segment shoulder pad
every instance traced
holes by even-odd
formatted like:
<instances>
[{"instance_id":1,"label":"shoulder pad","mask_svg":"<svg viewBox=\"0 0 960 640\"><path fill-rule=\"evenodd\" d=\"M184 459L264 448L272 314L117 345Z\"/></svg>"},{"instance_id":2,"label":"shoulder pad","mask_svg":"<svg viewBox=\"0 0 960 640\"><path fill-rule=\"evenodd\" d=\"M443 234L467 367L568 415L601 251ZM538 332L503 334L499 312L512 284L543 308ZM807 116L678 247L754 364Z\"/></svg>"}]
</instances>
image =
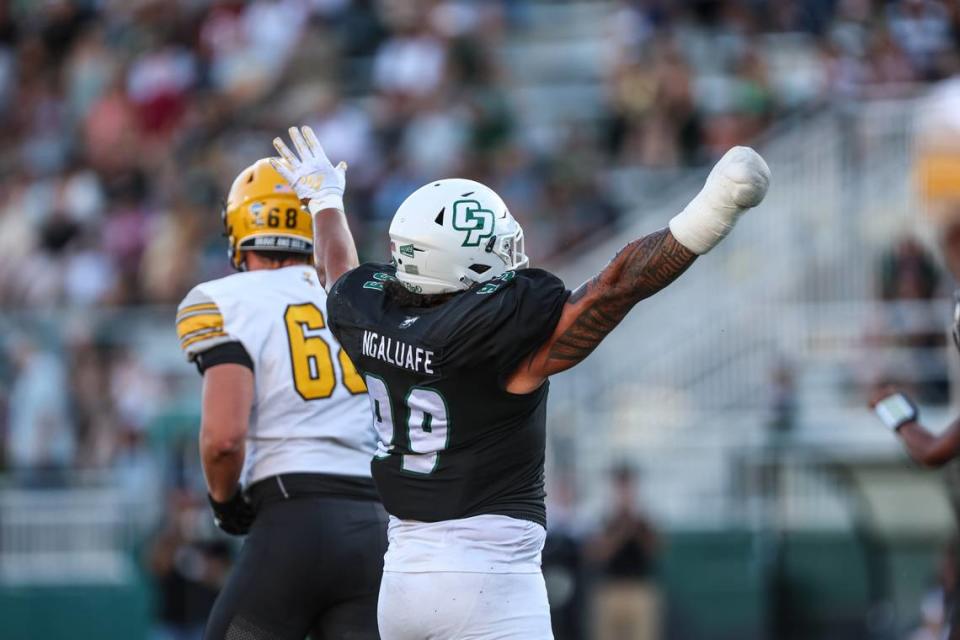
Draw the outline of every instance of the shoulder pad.
<instances>
[{"instance_id":1,"label":"shoulder pad","mask_svg":"<svg viewBox=\"0 0 960 640\"><path fill-rule=\"evenodd\" d=\"M224 322L222 314L214 299L201 289L202 285L191 290L179 305L176 320L176 325L180 346L189 361L194 360L197 355L217 345L233 341L224 328Z\"/></svg>"},{"instance_id":2,"label":"shoulder pad","mask_svg":"<svg viewBox=\"0 0 960 640\"><path fill-rule=\"evenodd\" d=\"M331 329L336 335L337 331L336 325L348 325L354 323L358 318L381 304L383 300L384 283L395 278L393 268L389 265L370 263L364 263L342 275L329 291L327 299L327 311Z\"/></svg>"},{"instance_id":3,"label":"shoulder pad","mask_svg":"<svg viewBox=\"0 0 960 640\"><path fill-rule=\"evenodd\" d=\"M560 279L548 272L538 269L523 269L507 272L457 296L450 303L450 311L442 316L445 321L443 339L449 358L465 366L469 366L485 359L492 360L502 372L544 342L554 330L569 294Z\"/></svg>"},{"instance_id":4,"label":"shoulder pad","mask_svg":"<svg viewBox=\"0 0 960 640\"><path fill-rule=\"evenodd\" d=\"M396 279L394 266L386 264L370 263L364 263L342 276L335 286L341 289L346 288L358 287L362 288L383 291L383 282Z\"/></svg>"}]
</instances>

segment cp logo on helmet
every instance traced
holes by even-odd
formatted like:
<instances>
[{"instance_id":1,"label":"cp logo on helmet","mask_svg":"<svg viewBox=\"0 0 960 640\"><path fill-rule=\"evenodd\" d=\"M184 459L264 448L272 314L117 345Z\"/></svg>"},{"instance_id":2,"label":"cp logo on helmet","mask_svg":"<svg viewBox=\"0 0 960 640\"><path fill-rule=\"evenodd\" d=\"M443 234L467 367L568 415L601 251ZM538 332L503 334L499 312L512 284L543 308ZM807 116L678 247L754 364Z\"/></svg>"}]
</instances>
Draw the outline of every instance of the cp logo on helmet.
<instances>
[{"instance_id":1,"label":"cp logo on helmet","mask_svg":"<svg viewBox=\"0 0 960 640\"><path fill-rule=\"evenodd\" d=\"M477 200L457 200L453 205L453 217L452 224L455 229L468 232L462 244L463 247L478 247L482 241L493 236L494 228L494 212L482 208Z\"/></svg>"}]
</instances>

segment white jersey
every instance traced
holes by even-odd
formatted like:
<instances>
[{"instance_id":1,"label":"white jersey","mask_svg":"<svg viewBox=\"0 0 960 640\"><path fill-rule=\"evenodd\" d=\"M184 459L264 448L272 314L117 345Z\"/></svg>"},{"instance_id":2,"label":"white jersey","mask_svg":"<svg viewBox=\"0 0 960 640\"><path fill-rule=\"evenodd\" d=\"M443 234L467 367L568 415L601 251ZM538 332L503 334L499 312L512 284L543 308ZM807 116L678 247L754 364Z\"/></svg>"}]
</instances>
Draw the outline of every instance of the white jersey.
<instances>
[{"instance_id":1,"label":"white jersey","mask_svg":"<svg viewBox=\"0 0 960 640\"><path fill-rule=\"evenodd\" d=\"M255 396L246 443L246 456L241 482L245 487L266 477L289 473L313 473L370 477L370 461L377 445L364 382L326 325L326 294L312 267L294 266L277 269L242 272L196 286L178 306L177 329L181 347L191 362L210 349L231 342L240 342L252 361L255 381Z\"/></svg>"}]
</instances>

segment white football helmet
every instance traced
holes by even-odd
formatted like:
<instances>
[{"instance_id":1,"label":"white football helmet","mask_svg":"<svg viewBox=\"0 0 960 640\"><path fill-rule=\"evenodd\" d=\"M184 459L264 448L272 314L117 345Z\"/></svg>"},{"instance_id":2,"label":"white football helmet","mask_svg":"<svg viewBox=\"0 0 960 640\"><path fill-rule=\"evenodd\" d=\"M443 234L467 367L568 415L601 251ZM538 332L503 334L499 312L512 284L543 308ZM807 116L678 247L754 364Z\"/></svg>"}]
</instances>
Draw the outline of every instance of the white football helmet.
<instances>
[{"instance_id":1,"label":"white football helmet","mask_svg":"<svg viewBox=\"0 0 960 640\"><path fill-rule=\"evenodd\" d=\"M475 283L488 281L507 271L526 267L529 261L524 251L523 230L509 212L503 200L491 188L471 180L454 178L431 182L412 193L399 207L390 225L391 252L397 267L397 278L410 289L418 293L433 294L465 290Z\"/></svg>"}]
</instances>

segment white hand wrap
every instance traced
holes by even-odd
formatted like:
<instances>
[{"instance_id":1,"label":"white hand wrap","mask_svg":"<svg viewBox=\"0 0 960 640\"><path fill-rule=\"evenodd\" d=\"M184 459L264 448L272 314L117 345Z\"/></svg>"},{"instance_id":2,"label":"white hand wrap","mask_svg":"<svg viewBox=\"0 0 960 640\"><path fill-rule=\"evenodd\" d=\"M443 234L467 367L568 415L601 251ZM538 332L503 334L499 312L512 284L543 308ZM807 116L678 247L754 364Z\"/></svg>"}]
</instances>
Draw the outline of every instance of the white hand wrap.
<instances>
[{"instance_id":1,"label":"white hand wrap","mask_svg":"<svg viewBox=\"0 0 960 640\"><path fill-rule=\"evenodd\" d=\"M280 137L274 139L273 144L280 157L270 159L272 166L286 179L300 199L308 201L308 209L312 216L325 209L335 209L344 210L343 197L347 164L341 161L335 168L327 157L311 127L305 126L301 129L290 127L289 134L297 153L293 154Z\"/></svg>"},{"instance_id":2,"label":"white hand wrap","mask_svg":"<svg viewBox=\"0 0 960 640\"><path fill-rule=\"evenodd\" d=\"M720 159L711 171L702 189L683 211L676 215L668 224L671 232L678 242L698 255L706 254L729 233L741 215L747 210L758 205L764 198L770 183L770 170L761 156L751 148L739 146L731 149Z\"/></svg>"}]
</instances>

